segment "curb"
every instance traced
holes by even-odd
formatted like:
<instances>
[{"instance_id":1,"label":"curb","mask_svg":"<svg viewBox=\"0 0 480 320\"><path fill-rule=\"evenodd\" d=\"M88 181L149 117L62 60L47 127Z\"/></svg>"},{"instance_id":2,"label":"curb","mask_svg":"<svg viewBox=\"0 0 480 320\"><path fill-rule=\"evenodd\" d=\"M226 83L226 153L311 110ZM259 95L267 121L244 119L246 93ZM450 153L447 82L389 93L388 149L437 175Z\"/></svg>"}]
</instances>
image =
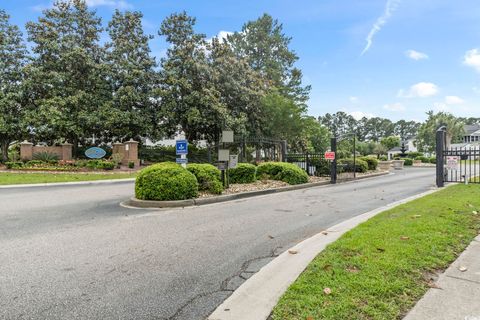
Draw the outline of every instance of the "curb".
<instances>
[{"instance_id":1,"label":"curb","mask_svg":"<svg viewBox=\"0 0 480 320\"><path fill-rule=\"evenodd\" d=\"M84 181L72 182L49 183L28 184L6 185L0 185L0 189L13 189L21 188L44 187L50 187L65 186L88 185L104 184L115 183L119 183L134 182L136 178L128 178L126 179L121 179L99 180Z\"/></svg>"},{"instance_id":2,"label":"curb","mask_svg":"<svg viewBox=\"0 0 480 320\"><path fill-rule=\"evenodd\" d=\"M124 202L125 205L134 208L174 208L205 205L235 200L252 197L271 194L317 187L322 186L331 185L330 181L323 181L321 182L309 183L282 187L275 189L260 190L228 195L224 195L208 198L192 199L172 201L141 200L134 197ZM390 172L382 172L359 177L354 180L338 181L338 183L352 182L368 178L372 178L390 174Z\"/></svg>"},{"instance_id":3,"label":"curb","mask_svg":"<svg viewBox=\"0 0 480 320\"><path fill-rule=\"evenodd\" d=\"M246 281L209 316L206 320L266 320L281 297L288 288L306 268L312 260L330 244L355 227L380 213L406 203L436 192L443 189L435 189L400 200L342 222L301 242L283 253L262 268ZM298 254L289 254L294 250Z\"/></svg>"}]
</instances>

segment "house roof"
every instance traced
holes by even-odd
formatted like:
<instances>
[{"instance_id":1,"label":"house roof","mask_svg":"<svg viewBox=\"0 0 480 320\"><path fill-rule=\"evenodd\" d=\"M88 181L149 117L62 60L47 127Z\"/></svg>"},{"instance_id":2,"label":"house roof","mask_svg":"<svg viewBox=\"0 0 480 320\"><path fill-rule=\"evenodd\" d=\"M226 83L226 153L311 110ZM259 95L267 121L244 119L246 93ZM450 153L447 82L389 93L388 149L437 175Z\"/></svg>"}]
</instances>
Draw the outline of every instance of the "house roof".
<instances>
[{"instance_id":1,"label":"house roof","mask_svg":"<svg viewBox=\"0 0 480 320\"><path fill-rule=\"evenodd\" d=\"M466 135L473 135L471 134L478 135L476 134L480 135L480 124L476 124L472 125L465 125L464 128Z\"/></svg>"}]
</instances>

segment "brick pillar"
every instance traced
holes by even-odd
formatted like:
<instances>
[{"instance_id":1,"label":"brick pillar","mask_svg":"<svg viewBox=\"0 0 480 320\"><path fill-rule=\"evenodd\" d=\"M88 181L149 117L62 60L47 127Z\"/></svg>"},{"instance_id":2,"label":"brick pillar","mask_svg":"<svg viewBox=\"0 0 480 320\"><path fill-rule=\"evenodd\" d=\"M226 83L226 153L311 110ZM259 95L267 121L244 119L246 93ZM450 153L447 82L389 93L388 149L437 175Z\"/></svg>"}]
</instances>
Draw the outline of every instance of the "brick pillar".
<instances>
[{"instance_id":1,"label":"brick pillar","mask_svg":"<svg viewBox=\"0 0 480 320\"><path fill-rule=\"evenodd\" d=\"M61 145L62 151L62 160L67 161L72 160L72 153L73 145L69 143L65 143Z\"/></svg>"},{"instance_id":2,"label":"brick pillar","mask_svg":"<svg viewBox=\"0 0 480 320\"><path fill-rule=\"evenodd\" d=\"M122 156L125 152L124 151L124 144L117 142L118 143L114 143L112 149L112 154L122 154Z\"/></svg>"},{"instance_id":3,"label":"brick pillar","mask_svg":"<svg viewBox=\"0 0 480 320\"><path fill-rule=\"evenodd\" d=\"M20 143L20 156L21 160L26 161L32 160L33 158L33 144L25 140L24 142Z\"/></svg>"},{"instance_id":4,"label":"brick pillar","mask_svg":"<svg viewBox=\"0 0 480 320\"><path fill-rule=\"evenodd\" d=\"M129 162L134 162L135 166L138 167L140 163L138 156L138 142L131 139L131 140L124 143L124 157L122 163L124 165L128 165Z\"/></svg>"}]
</instances>

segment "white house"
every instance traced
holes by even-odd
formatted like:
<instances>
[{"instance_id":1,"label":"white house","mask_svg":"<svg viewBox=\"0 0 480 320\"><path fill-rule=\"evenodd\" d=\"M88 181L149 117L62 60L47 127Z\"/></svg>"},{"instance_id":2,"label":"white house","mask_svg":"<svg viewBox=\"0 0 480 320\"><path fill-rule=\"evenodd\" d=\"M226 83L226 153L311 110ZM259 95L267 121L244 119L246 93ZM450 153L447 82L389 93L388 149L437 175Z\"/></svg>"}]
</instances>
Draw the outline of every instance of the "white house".
<instances>
[{"instance_id":1,"label":"white house","mask_svg":"<svg viewBox=\"0 0 480 320\"><path fill-rule=\"evenodd\" d=\"M416 139L412 137L404 141L405 148L405 152L417 152L418 150L415 143ZM388 159L391 160L392 160L396 154L398 154L402 152L401 147L396 147L387 151Z\"/></svg>"}]
</instances>

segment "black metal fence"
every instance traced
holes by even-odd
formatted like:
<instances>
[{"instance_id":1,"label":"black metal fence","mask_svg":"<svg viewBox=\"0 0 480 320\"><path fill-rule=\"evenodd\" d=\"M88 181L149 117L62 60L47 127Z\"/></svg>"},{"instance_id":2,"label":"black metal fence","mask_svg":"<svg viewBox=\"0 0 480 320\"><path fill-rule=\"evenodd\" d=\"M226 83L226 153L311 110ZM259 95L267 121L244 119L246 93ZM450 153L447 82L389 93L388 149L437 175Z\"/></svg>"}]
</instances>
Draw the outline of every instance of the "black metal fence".
<instances>
[{"instance_id":1,"label":"black metal fence","mask_svg":"<svg viewBox=\"0 0 480 320\"><path fill-rule=\"evenodd\" d=\"M462 183L475 183L480 184L480 146L470 147L446 147L446 128L442 127L437 131L436 138L436 149L437 161L436 165L437 179L436 177L438 187L443 187L445 182Z\"/></svg>"},{"instance_id":2,"label":"black metal fence","mask_svg":"<svg viewBox=\"0 0 480 320\"><path fill-rule=\"evenodd\" d=\"M475 183L480 183L480 147L478 148L450 148L443 151L444 173L444 182L452 182Z\"/></svg>"},{"instance_id":3,"label":"black metal fence","mask_svg":"<svg viewBox=\"0 0 480 320\"><path fill-rule=\"evenodd\" d=\"M307 153L303 154L286 154L286 162L295 164L307 172L311 176L330 176L331 172L331 162L325 159L323 154L314 154Z\"/></svg>"}]
</instances>

